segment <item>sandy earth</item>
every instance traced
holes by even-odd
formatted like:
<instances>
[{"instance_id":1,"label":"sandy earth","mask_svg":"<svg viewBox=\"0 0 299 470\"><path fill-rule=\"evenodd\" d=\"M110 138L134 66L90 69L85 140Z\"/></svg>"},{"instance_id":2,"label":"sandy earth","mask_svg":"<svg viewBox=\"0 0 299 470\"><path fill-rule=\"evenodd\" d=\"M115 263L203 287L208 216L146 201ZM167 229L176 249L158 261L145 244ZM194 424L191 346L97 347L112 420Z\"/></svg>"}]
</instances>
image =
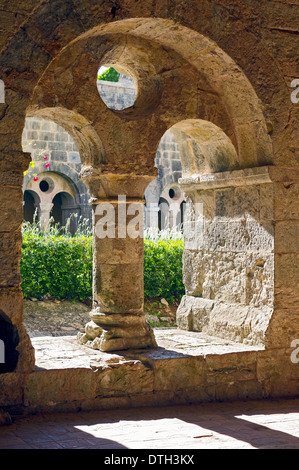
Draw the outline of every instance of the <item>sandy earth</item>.
<instances>
[{"instance_id":1,"label":"sandy earth","mask_svg":"<svg viewBox=\"0 0 299 470\"><path fill-rule=\"evenodd\" d=\"M46 300L42 301L38 300L24 300L24 321L27 332L32 337L47 335L57 336L68 335L76 335L79 331L83 331L86 323L90 320L89 314L91 307L85 303L79 302L74 303L70 301ZM174 326L175 322L175 312L177 307L168 305L165 300L152 299L145 302L145 307L146 317L152 326Z\"/></svg>"}]
</instances>

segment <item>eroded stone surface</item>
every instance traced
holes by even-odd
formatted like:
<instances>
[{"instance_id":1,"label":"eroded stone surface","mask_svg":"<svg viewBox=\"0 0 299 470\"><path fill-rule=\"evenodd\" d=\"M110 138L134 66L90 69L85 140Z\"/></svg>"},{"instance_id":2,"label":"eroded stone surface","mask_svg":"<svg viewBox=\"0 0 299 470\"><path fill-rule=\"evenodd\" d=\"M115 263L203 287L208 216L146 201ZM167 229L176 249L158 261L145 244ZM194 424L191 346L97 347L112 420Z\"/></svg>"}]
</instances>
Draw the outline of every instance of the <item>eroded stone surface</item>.
<instances>
[{"instance_id":1,"label":"eroded stone surface","mask_svg":"<svg viewBox=\"0 0 299 470\"><path fill-rule=\"evenodd\" d=\"M52 119L67 130L77 143L83 165L81 176L88 185L93 205L115 198L120 193L140 201L148 184L155 176L154 158L161 138L168 128L176 126L184 147L183 177L189 178L189 197L192 203L201 202L207 211L196 215L206 218L206 237L194 237L195 248L186 247L185 283L188 295L201 296L219 305L219 315L213 317L215 329L242 338L266 337L267 355L246 359L234 373L239 356L234 356L228 373L218 357L208 365L200 383L201 362L194 367L185 357L186 372L166 385L163 381L168 365L162 362L155 378L155 388L160 390L159 400L174 398L182 383L195 376L194 386L184 390L185 398L213 399L298 393L298 377L290 357L290 343L297 331L298 303L298 256L296 239L298 212L298 106L291 101L291 83L298 73L298 46L297 7L294 2L217 2L204 0L189 7L183 1L159 2L119 0L116 7L109 2L80 1L74 2L45 1L40 3L19 0L12 5L2 2L0 24L0 78L5 83L5 103L0 105L0 171L2 220L0 243L1 270L0 275L1 309L21 334L19 368L8 377L1 376L1 400L6 403L54 406L59 402L61 407L72 389L79 403L86 396L95 401L95 386L90 369L82 378L77 369L73 376L61 371L55 393L49 388L48 371L31 372L32 351L23 329L23 312L17 292L21 283L19 268L21 249L20 227L22 222L21 199L22 176L29 163L28 155L22 154L21 141L26 113ZM141 314L143 307L141 263L121 263L126 276L117 275L115 267L124 256L110 255L110 245L95 245L94 300L104 314ZM96 75L101 61L129 68L138 86L136 101L132 108L121 112L108 110L97 94ZM128 335L134 340L133 330L118 327L122 341ZM241 171L233 182L223 173ZM187 216L192 220L192 209Z\"/></svg>"}]
</instances>

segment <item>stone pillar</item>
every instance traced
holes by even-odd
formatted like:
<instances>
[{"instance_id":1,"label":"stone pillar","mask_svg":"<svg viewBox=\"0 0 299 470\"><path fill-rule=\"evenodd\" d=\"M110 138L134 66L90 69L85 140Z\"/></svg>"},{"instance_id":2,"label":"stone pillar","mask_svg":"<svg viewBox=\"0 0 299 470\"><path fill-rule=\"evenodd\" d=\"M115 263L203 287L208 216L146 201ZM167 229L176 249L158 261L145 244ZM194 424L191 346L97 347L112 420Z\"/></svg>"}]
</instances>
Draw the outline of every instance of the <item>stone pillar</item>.
<instances>
[{"instance_id":1,"label":"stone pillar","mask_svg":"<svg viewBox=\"0 0 299 470\"><path fill-rule=\"evenodd\" d=\"M146 228L158 228L159 224L159 207L157 203L150 203L148 207L145 207L145 224Z\"/></svg>"},{"instance_id":2,"label":"stone pillar","mask_svg":"<svg viewBox=\"0 0 299 470\"><path fill-rule=\"evenodd\" d=\"M146 322L144 312L143 261L143 240L144 202L143 197L144 191L149 182L149 177L133 177L129 175L105 175L96 180L89 178L89 185L91 189L93 213L94 253L93 292L93 308L90 314L91 320L86 326L84 334L78 334L78 342L102 351L110 351L130 349L157 347L152 330Z\"/></svg>"},{"instance_id":3,"label":"stone pillar","mask_svg":"<svg viewBox=\"0 0 299 470\"><path fill-rule=\"evenodd\" d=\"M4 348L5 356L5 362L0 364L0 376L9 372L34 372L34 353L29 336L24 327L23 300L23 294L21 288L20 265L22 242L21 226L23 218L23 209L22 205L23 197L22 186L23 174L30 161L30 155L16 150L13 155L0 152L0 186L1 190L0 201L0 209L1 213L0 226L0 339ZM9 396L3 389L4 380L0 387L5 401L5 396ZM16 386L12 394L17 395L20 389Z\"/></svg>"},{"instance_id":4,"label":"stone pillar","mask_svg":"<svg viewBox=\"0 0 299 470\"><path fill-rule=\"evenodd\" d=\"M40 214L40 219L41 231L44 232L48 230L49 226L50 217L51 211L53 207L53 203L49 202L43 203L41 202L39 206L40 207L39 216Z\"/></svg>"},{"instance_id":5,"label":"stone pillar","mask_svg":"<svg viewBox=\"0 0 299 470\"><path fill-rule=\"evenodd\" d=\"M277 238L275 208L280 201L275 201L275 188L283 183L277 181L283 170L273 167L261 167L199 176L181 179L180 183L186 195L186 207L184 227L185 237L184 263L183 274L186 294L183 298L177 312L177 323L180 328L199 331L237 341L245 342L249 344L265 344L270 324L274 315L275 297L278 293L277 289L282 281L279 277L279 270L274 268L279 263L280 256L276 249L275 242ZM299 274L295 282L299 285ZM299 208L299 198L297 204Z\"/></svg>"}]
</instances>

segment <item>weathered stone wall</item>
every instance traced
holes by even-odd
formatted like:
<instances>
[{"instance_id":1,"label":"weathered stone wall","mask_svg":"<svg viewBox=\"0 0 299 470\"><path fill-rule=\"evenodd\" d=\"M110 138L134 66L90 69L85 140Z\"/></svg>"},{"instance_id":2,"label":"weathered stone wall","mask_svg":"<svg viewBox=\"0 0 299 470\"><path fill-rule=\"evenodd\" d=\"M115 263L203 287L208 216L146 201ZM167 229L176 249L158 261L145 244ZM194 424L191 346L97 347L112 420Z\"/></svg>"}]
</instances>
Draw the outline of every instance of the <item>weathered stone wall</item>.
<instances>
[{"instance_id":1,"label":"weathered stone wall","mask_svg":"<svg viewBox=\"0 0 299 470\"><path fill-rule=\"evenodd\" d=\"M156 157L156 165L158 169L158 178L161 182L162 192L165 188L173 183L177 183L179 178L181 178L182 174L182 170L181 159L180 155L179 146L175 139L173 132L169 129L164 135L160 141Z\"/></svg>"},{"instance_id":2,"label":"weathered stone wall","mask_svg":"<svg viewBox=\"0 0 299 470\"><path fill-rule=\"evenodd\" d=\"M263 335L264 347L256 354L216 354L206 362L202 355L196 363L204 364L205 383L201 383L201 370L186 367L187 359L176 364L180 385L167 378L167 360L158 360L156 372L148 384L149 393L141 387L125 389L144 402L145 395L162 404L170 389L179 392L180 399L220 398L298 395L298 364L291 361L292 344L298 333L298 263L297 236L299 128L298 105L291 98L293 80L299 77L298 46L298 7L293 0L259 2L255 0L207 0L192 2L192 7L184 0L150 2L125 0L97 2L93 0L26 2L19 0L13 4L0 0L0 78L5 84L5 103L0 103L0 260L0 312L7 331L14 331L18 360L14 370L0 375L1 405L16 408L36 404L50 408L53 391L49 385L51 374L61 377L59 391L68 383L65 407L76 397L82 399L80 384L91 380L92 370L86 371L85 379L77 372L78 381L67 382L73 371L44 371L37 375L34 369L34 352L23 324L23 311L20 273L23 171L28 167L31 156L22 152L21 141L26 116L38 116L54 121L69 132L77 146L82 163L80 176L89 188L94 214L106 200L116 203L118 194L125 194L129 202L140 202L148 185L157 175L154 165L158 145L166 131L171 128L181 136L182 177L189 186L191 217L196 198L211 195L217 203L217 224L223 221L224 240L220 243L215 224L211 218L209 240L218 244L216 254L205 252L209 259L202 284L206 302L221 302L234 308L221 329L230 330L247 307L258 301L256 316L245 315L253 332L259 314L269 307L268 296L262 293L262 284L273 294L273 312ZM104 309L97 318L100 333L97 340L107 352L117 337L124 348L136 340L140 348L150 344L151 332L146 329L141 309L132 313L138 332L133 328L128 309L131 287L139 286L134 304L142 306L142 264L135 254L142 256L139 242L116 239L110 248L97 239L94 248L94 308ZM95 78L100 64L118 65L133 77L138 89L134 106L125 110L109 110L99 98ZM266 228L260 211L251 225L234 211L228 215L230 195L238 196L242 198L242 208L255 208L252 199L272 209L273 233ZM248 183L248 177L238 188L234 176L240 170L252 169L257 172L266 167L268 182ZM102 381L90 388L91 400L101 394L104 400L119 392L116 381L112 379L108 391ZM232 181L216 189L221 172L231 172ZM225 242L230 238L243 233L237 250ZM254 254L247 253L244 243L246 239L258 249ZM126 274L122 289L122 280L117 265L121 265ZM273 196L262 194L264 186L273 189ZM272 253L267 240L270 233L275 246ZM98 268L103 257L107 268L104 273ZM257 230L259 241L254 244L253 225ZM235 393L228 387L227 376L234 384ZM229 225L235 226L234 236L229 235ZM199 378L197 383L187 380L190 376ZM267 271L272 257L273 272ZM258 300L268 299L261 308ZM210 379L214 392L209 396ZM234 286L231 293L225 285ZM253 375L247 381L249 369ZM224 266L231 266L228 274Z\"/></svg>"},{"instance_id":3,"label":"weathered stone wall","mask_svg":"<svg viewBox=\"0 0 299 470\"><path fill-rule=\"evenodd\" d=\"M36 165L24 179L23 191L29 188L28 184L31 180L30 189L41 196L37 183L32 187L32 177L33 173L45 175L47 171L55 171L60 175L64 175L73 183L76 193L74 210L70 209L68 215L75 213L91 221L91 207L88 202L90 195L87 187L78 179L82 166L77 146L71 136L60 126L54 122L34 116L26 118L25 125L22 136L22 142L23 150L30 153ZM155 160L155 165L158 171L158 175L145 191L146 204L145 208L147 215L144 227L157 226L159 217L158 212L168 221L161 225L169 226L169 209L183 201L184 196L178 201L172 201L168 194L171 187L178 189L178 180L182 175L181 159L178 144L172 131L170 130L163 135L159 144ZM129 79L122 78L120 83L98 81L97 86L101 97L108 108L113 109L124 109L132 105L136 97L135 87ZM174 221L170 226L181 224L181 209L175 207ZM167 209L165 215L163 206L159 205L161 196L167 203ZM44 169L44 163L50 163L48 170ZM46 161L41 158L45 153L48 157ZM39 209L39 202L35 204ZM67 192L72 196L72 191Z\"/></svg>"},{"instance_id":4,"label":"weathered stone wall","mask_svg":"<svg viewBox=\"0 0 299 470\"><path fill-rule=\"evenodd\" d=\"M178 324L183 328L209 332L210 334L255 344L264 344L266 332L273 312L274 302L274 231L272 189L270 181L264 181L267 174L263 168L255 171L222 173L222 178L210 185L208 179L197 186L202 188L197 190L195 183L190 193L190 185L186 182L183 186L188 197L188 210L193 212L185 225L184 282L186 289L186 295L183 299L177 315Z\"/></svg>"},{"instance_id":5,"label":"weathered stone wall","mask_svg":"<svg viewBox=\"0 0 299 470\"><path fill-rule=\"evenodd\" d=\"M118 82L112 82L101 80L97 80L97 86L99 94L106 105L109 109L122 110L128 108L134 104L136 97L136 89L133 80L121 74Z\"/></svg>"},{"instance_id":6,"label":"weathered stone wall","mask_svg":"<svg viewBox=\"0 0 299 470\"><path fill-rule=\"evenodd\" d=\"M30 153L35 165L24 178L23 187L23 191L30 190L36 199L36 207L39 218L44 211L44 217L49 218L50 212L53 208L53 200L56 195L64 191L72 197L73 201L69 208L64 210L63 220L66 221L71 214L77 214L77 216L91 221L92 216L89 201L90 195L87 187L80 179L81 164L80 155L78 149L71 136L60 126L52 121L36 117L27 117L22 135L22 143L24 151ZM55 187L46 194L40 190L40 182L47 177L49 172ZM33 182L33 174L37 174L38 180ZM47 155L47 160L43 160L43 155ZM49 167L45 168L46 163L49 163ZM48 201L44 201L46 195ZM65 177L65 182L61 179Z\"/></svg>"}]
</instances>

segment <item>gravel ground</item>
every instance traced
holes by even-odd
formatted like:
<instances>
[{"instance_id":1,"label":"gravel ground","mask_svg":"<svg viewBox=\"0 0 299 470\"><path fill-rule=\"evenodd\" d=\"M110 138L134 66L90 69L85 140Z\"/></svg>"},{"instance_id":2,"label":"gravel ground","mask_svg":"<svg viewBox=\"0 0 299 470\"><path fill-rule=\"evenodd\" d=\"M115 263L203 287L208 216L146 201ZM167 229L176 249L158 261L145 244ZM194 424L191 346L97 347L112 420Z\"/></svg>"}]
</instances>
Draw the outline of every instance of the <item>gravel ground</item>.
<instances>
[{"instance_id":1,"label":"gravel ground","mask_svg":"<svg viewBox=\"0 0 299 470\"><path fill-rule=\"evenodd\" d=\"M80 331L84 331L85 324L90 320L89 314L91 307L85 303L79 302L74 303L70 301L46 300L42 301L38 300L24 300L24 321L26 329L30 337L45 336L52 336L75 335ZM175 326L175 316L176 306L169 306L166 301L162 300L153 299L145 303L145 309L147 321L153 326L157 327L162 326Z\"/></svg>"}]
</instances>

